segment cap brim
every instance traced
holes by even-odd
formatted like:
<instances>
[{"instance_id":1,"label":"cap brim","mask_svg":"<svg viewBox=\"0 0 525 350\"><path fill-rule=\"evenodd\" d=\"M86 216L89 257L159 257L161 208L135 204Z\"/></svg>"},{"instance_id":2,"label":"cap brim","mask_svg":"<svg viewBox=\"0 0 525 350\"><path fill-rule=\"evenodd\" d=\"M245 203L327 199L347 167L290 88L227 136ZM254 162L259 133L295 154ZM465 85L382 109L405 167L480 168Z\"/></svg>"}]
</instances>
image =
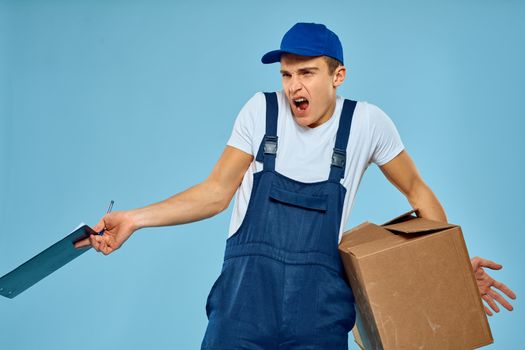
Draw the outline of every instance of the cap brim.
<instances>
[{"instance_id":1,"label":"cap brim","mask_svg":"<svg viewBox=\"0 0 525 350\"><path fill-rule=\"evenodd\" d=\"M310 57L315 57L324 55L323 53L316 50L304 49L295 48L288 50L277 50L271 51L266 54L261 58L261 62L265 64L280 62L282 54L287 54L287 53L301 56Z\"/></svg>"},{"instance_id":2,"label":"cap brim","mask_svg":"<svg viewBox=\"0 0 525 350\"><path fill-rule=\"evenodd\" d=\"M283 51L279 50L273 50L275 51L271 51L262 56L261 61L263 64L267 64L279 62Z\"/></svg>"}]
</instances>

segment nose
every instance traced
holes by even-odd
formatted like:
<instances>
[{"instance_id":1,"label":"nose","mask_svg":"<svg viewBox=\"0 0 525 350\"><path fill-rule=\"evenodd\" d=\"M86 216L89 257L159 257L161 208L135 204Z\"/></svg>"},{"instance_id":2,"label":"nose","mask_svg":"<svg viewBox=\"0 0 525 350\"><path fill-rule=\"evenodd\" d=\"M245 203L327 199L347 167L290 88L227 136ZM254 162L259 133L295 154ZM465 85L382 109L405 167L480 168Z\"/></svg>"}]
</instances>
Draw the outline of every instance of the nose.
<instances>
[{"instance_id":1,"label":"nose","mask_svg":"<svg viewBox=\"0 0 525 350\"><path fill-rule=\"evenodd\" d=\"M289 82L289 91L291 95L293 95L301 90L303 86L301 80L296 76L298 75L292 75Z\"/></svg>"}]
</instances>

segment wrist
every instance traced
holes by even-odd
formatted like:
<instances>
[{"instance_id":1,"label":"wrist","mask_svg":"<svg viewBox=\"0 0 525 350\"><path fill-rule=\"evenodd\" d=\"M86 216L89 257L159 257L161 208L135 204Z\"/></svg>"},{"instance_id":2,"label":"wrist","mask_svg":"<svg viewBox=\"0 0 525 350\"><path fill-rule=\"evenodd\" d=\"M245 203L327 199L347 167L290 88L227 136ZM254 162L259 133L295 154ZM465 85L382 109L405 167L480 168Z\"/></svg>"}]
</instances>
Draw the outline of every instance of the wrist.
<instances>
[{"instance_id":1,"label":"wrist","mask_svg":"<svg viewBox=\"0 0 525 350\"><path fill-rule=\"evenodd\" d=\"M130 221L133 231L136 231L143 228L147 226L144 213L141 209L132 209L134 210L129 210L128 213Z\"/></svg>"}]
</instances>

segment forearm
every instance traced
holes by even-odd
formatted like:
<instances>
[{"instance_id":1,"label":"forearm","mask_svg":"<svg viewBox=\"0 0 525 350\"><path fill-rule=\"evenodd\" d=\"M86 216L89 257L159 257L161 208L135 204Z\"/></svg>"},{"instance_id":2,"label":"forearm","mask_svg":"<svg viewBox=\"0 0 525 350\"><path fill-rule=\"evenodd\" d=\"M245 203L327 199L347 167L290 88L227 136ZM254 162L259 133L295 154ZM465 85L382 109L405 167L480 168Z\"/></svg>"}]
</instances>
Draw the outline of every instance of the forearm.
<instances>
[{"instance_id":1,"label":"forearm","mask_svg":"<svg viewBox=\"0 0 525 350\"><path fill-rule=\"evenodd\" d=\"M143 208L133 210L129 212L133 228L138 229L146 227L175 225L198 221L215 215L227 208L235 192L241 183L245 173L253 159L252 155L227 145L224 151L209 177L204 181L192 187L161 202L150 205Z\"/></svg>"},{"instance_id":2,"label":"forearm","mask_svg":"<svg viewBox=\"0 0 525 350\"><path fill-rule=\"evenodd\" d=\"M436 196L430 188L422 180L418 180L414 185L410 192L408 193L407 198L411 205L414 209L418 209L420 217L432 220L438 221L447 222L447 218L444 209Z\"/></svg>"},{"instance_id":3,"label":"forearm","mask_svg":"<svg viewBox=\"0 0 525 350\"><path fill-rule=\"evenodd\" d=\"M231 196L227 199L227 194L220 190L219 186L210 181L205 181L194 186L163 201L141 208L130 211L136 229L147 227L177 225L201 220L216 215L225 209L229 203Z\"/></svg>"}]
</instances>

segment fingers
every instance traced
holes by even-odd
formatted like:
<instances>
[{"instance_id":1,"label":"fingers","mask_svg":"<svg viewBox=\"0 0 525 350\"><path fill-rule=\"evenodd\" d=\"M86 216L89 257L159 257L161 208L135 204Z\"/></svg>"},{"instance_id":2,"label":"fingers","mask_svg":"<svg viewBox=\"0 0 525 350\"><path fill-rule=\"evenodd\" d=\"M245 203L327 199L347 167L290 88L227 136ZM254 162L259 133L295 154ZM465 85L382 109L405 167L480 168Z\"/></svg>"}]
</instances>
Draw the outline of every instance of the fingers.
<instances>
[{"instance_id":1,"label":"fingers","mask_svg":"<svg viewBox=\"0 0 525 350\"><path fill-rule=\"evenodd\" d=\"M98 236L92 235L89 238L90 243L94 250L95 249L96 251L100 251L99 248L100 244L98 240L97 241Z\"/></svg>"},{"instance_id":2,"label":"fingers","mask_svg":"<svg viewBox=\"0 0 525 350\"><path fill-rule=\"evenodd\" d=\"M80 248L84 248L85 247L90 246L90 242L89 238L85 238L85 239L80 240L74 243L74 247L78 249Z\"/></svg>"},{"instance_id":3,"label":"fingers","mask_svg":"<svg viewBox=\"0 0 525 350\"><path fill-rule=\"evenodd\" d=\"M495 287L504 293L510 298L514 300L515 298L516 300L516 294L509 288L504 284L498 281L494 281L494 287Z\"/></svg>"},{"instance_id":4,"label":"fingers","mask_svg":"<svg viewBox=\"0 0 525 350\"><path fill-rule=\"evenodd\" d=\"M500 308L498 306L495 301L496 301L508 310L513 312L513 306L498 293L497 292L493 290L489 290L486 294L482 295L482 299L496 312L500 312ZM492 313L490 309L489 309L484 305L485 312L490 316L492 316Z\"/></svg>"},{"instance_id":5,"label":"fingers","mask_svg":"<svg viewBox=\"0 0 525 350\"><path fill-rule=\"evenodd\" d=\"M98 232L102 231L105 227L105 222L106 214L93 228L94 231L98 233Z\"/></svg>"},{"instance_id":6,"label":"fingers","mask_svg":"<svg viewBox=\"0 0 525 350\"><path fill-rule=\"evenodd\" d=\"M109 255L113 250L111 247L106 244L104 244L101 248L101 252L105 255Z\"/></svg>"},{"instance_id":7,"label":"fingers","mask_svg":"<svg viewBox=\"0 0 525 350\"><path fill-rule=\"evenodd\" d=\"M507 310L512 311L513 309L512 305L500 295L497 291L491 289L488 291L488 295L494 299L500 304L507 309Z\"/></svg>"},{"instance_id":8,"label":"fingers","mask_svg":"<svg viewBox=\"0 0 525 350\"><path fill-rule=\"evenodd\" d=\"M487 315L492 316L493 316L493 313L492 312L487 306L483 305L485 311Z\"/></svg>"},{"instance_id":9,"label":"fingers","mask_svg":"<svg viewBox=\"0 0 525 350\"><path fill-rule=\"evenodd\" d=\"M487 294L483 295L482 296L483 300L496 312L500 312L500 310L499 308L491 296Z\"/></svg>"},{"instance_id":10,"label":"fingers","mask_svg":"<svg viewBox=\"0 0 525 350\"><path fill-rule=\"evenodd\" d=\"M111 253L115 250L110 243L110 237L92 235L89 238L90 242L92 246L95 250L104 254L105 255L107 255Z\"/></svg>"},{"instance_id":11,"label":"fingers","mask_svg":"<svg viewBox=\"0 0 525 350\"><path fill-rule=\"evenodd\" d=\"M498 270L502 268L502 265L490 260L479 257L475 257L477 258L473 258L478 260L480 266L489 268L494 270Z\"/></svg>"},{"instance_id":12,"label":"fingers","mask_svg":"<svg viewBox=\"0 0 525 350\"><path fill-rule=\"evenodd\" d=\"M92 246L96 251L101 252L105 244L104 240L102 236L91 235L89 238Z\"/></svg>"}]
</instances>

